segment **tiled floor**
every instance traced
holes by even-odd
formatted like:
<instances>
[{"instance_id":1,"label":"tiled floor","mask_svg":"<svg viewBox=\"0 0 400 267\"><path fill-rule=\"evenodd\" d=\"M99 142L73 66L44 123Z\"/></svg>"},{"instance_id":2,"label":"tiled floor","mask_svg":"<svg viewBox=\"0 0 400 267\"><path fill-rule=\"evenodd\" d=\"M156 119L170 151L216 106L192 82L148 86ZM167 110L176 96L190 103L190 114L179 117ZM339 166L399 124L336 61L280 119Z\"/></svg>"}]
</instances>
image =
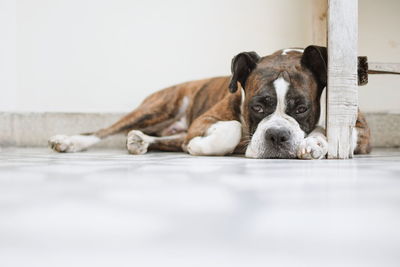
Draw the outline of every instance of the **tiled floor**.
<instances>
[{"instance_id":1,"label":"tiled floor","mask_svg":"<svg viewBox=\"0 0 400 267\"><path fill-rule=\"evenodd\" d=\"M5 148L0 153L0 267L67 266L183 266L187 267L234 266L316 266L320 267L333 266L400 266L400 150L375 151L373 155L346 161L253 160L236 157L195 157L178 153L152 153L141 156L127 155L125 151L100 150L76 154L57 154L45 149L21 149Z\"/></svg>"}]
</instances>

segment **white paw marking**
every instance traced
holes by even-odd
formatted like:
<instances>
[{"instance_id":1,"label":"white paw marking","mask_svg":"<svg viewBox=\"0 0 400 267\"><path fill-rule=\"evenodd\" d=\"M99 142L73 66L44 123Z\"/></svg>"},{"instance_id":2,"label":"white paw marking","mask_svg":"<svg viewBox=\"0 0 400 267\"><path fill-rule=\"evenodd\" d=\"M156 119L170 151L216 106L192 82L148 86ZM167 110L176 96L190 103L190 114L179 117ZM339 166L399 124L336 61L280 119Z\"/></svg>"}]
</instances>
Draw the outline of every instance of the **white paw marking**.
<instances>
[{"instance_id":1,"label":"white paw marking","mask_svg":"<svg viewBox=\"0 0 400 267\"><path fill-rule=\"evenodd\" d=\"M328 151L328 144L325 137L319 135L317 136L310 136L304 139L303 140L298 147L297 152L297 157L300 159L321 159L325 157Z\"/></svg>"},{"instance_id":2,"label":"white paw marking","mask_svg":"<svg viewBox=\"0 0 400 267\"><path fill-rule=\"evenodd\" d=\"M127 148L129 153L132 154L138 155L143 154L145 154L148 150L149 145L153 142L153 138L149 136L144 134L143 132L137 130L133 130L128 133L127 138Z\"/></svg>"},{"instance_id":3,"label":"white paw marking","mask_svg":"<svg viewBox=\"0 0 400 267\"><path fill-rule=\"evenodd\" d=\"M95 144L99 142L100 140L101 139L93 135L75 135L71 136L63 135L54 135L56 136L51 137L48 141L49 146L54 150L58 152L77 152L82 151Z\"/></svg>"},{"instance_id":4,"label":"white paw marking","mask_svg":"<svg viewBox=\"0 0 400 267\"><path fill-rule=\"evenodd\" d=\"M237 121L220 121L212 125L211 125L207 131L206 136L201 137L199 136L194 138L189 141L187 148L188 152L192 155L213 155L220 156L224 155L231 154L239 143L241 139L241 132L242 130L241 123Z\"/></svg>"}]
</instances>

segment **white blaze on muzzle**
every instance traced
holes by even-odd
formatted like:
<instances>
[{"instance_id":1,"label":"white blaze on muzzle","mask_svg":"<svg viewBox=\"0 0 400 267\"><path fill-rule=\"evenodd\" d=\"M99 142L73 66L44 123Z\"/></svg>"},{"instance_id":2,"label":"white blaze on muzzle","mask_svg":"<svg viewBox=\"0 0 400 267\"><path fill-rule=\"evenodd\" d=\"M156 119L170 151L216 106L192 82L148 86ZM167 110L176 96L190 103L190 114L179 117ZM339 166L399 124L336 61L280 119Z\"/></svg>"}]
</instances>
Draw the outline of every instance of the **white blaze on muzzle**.
<instances>
[{"instance_id":1,"label":"white blaze on muzzle","mask_svg":"<svg viewBox=\"0 0 400 267\"><path fill-rule=\"evenodd\" d=\"M296 157L296 149L300 142L304 139L305 135L304 131L302 131L297 121L292 117L285 113L286 107L286 98L290 83L284 79L281 74L273 83L276 92L277 104L274 113L261 120L257 127L247 148L246 153L246 157L257 158L292 158ZM265 136L267 131L273 128L286 131L290 133L290 137L285 146L279 149L270 145L266 140Z\"/></svg>"}]
</instances>

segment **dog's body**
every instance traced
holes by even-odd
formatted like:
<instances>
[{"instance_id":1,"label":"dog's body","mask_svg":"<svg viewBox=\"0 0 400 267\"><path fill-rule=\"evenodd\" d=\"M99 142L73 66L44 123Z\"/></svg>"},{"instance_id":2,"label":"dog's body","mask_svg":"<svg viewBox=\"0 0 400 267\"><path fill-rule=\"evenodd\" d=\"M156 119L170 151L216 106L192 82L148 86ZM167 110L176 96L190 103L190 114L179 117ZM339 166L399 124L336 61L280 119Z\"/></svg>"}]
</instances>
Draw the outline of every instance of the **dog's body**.
<instances>
[{"instance_id":1,"label":"dog's body","mask_svg":"<svg viewBox=\"0 0 400 267\"><path fill-rule=\"evenodd\" d=\"M167 88L151 95L136 109L108 128L89 134L70 136L60 135L52 137L49 142L52 148L59 152L75 152L84 150L111 135L119 133L127 133L127 150L133 154L143 154L149 150L184 151L194 155L226 155L232 153L245 153L247 157L258 158L293 158L316 159L323 158L327 152L327 143L323 128L317 126L320 114L320 96L326 84L326 48L311 46L305 49L288 49L279 51L269 56L261 58L254 52L239 53L232 61L232 76L214 78L189 82ZM360 112L355 129L358 136L354 136L354 148L356 153L366 153L370 152L369 137L369 128Z\"/></svg>"}]
</instances>

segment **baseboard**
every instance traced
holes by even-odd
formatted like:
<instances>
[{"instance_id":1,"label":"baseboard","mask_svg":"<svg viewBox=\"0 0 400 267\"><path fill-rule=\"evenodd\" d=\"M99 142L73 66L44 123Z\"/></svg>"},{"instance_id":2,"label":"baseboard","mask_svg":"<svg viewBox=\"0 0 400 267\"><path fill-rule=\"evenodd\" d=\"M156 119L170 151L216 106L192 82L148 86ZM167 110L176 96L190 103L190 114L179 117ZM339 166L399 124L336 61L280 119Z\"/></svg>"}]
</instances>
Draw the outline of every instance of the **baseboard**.
<instances>
[{"instance_id":1,"label":"baseboard","mask_svg":"<svg viewBox=\"0 0 400 267\"><path fill-rule=\"evenodd\" d=\"M400 147L400 114L396 113L366 113L366 118L371 130L372 138L372 147Z\"/></svg>"},{"instance_id":2,"label":"baseboard","mask_svg":"<svg viewBox=\"0 0 400 267\"><path fill-rule=\"evenodd\" d=\"M118 120L124 114L114 113L0 113L0 146L7 146L30 147L36 147L47 146L47 141L49 137L58 134L74 134L92 132L108 126ZM95 146L105 148L121 148L125 147L125 138L122 134L110 137Z\"/></svg>"},{"instance_id":3,"label":"baseboard","mask_svg":"<svg viewBox=\"0 0 400 267\"><path fill-rule=\"evenodd\" d=\"M0 112L0 146L37 147L47 146L47 141L50 136L57 134L73 134L91 132L108 126L116 121L124 114L120 113L16 113ZM372 143L373 147L400 147L400 114L382 113L365 113L366 117L372 132ZM111 137L95 146L103 148L123 148L125 145L125 137L121 135Z\"/></svg>"}]
</instances>

